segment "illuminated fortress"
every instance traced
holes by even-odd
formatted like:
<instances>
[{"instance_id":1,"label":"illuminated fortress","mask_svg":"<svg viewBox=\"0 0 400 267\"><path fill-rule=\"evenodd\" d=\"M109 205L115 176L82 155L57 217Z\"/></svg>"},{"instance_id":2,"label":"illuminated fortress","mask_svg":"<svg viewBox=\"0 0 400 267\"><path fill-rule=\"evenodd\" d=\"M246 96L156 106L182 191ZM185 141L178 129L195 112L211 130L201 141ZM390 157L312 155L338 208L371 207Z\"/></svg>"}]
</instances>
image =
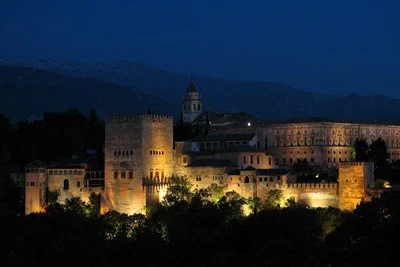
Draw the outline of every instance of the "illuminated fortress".
<instances>
[{"instance_id":1,"label":"illuminated fortress","mask_svg":"<svg viewBox=\"0 0 400 267\"><path fill-rule=\"evenodd\" d=\"M203 103L192 80L182 102L183 119L187 122L207 127L211 125L208 135L200 136L181 142L173 142L173 117L152 114L108 116L105 120L105 170L92 170L88 164L45 164L39 161L35 161L26 166L26 213L43 211L45 204L45 190L60 192L59 202L63 202L67 197L78 196L87 201L91 193L101 193L101 212L113 210L130 214L135 213L145 213L145 207L160 203L173 176L185 176L196 189L205 188L213 184L224 186L225 191L235 191L245 198L253 198L258 197L264 200L271 189L280 189L286 198L292 198L298 203L314 207L322 207L331 206L346 210L351 210L368 196L368 190L374 186L374 167L372 162L354 162L352 156L352 146L357 138L363 138L370 142L381 136L386 142L392 160L399 159L400 145L399 138L400 126L320 122L280 124L267 124L261 119L246 113L219 114L211 111L202 112ZM310 164L323 169L339 168L339 182L329 183L297 183L295 176L291 174L290 168L296 161L307 159Z\"/></svg>"}]
</instances>

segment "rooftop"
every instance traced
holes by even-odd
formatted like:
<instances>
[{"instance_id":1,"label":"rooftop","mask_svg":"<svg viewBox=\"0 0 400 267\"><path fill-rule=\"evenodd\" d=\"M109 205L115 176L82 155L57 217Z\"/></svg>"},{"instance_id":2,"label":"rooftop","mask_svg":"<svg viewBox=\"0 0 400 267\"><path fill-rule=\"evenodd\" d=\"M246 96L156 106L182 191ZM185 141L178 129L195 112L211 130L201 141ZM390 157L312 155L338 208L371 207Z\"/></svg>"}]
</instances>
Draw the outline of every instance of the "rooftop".
<instances>
[{"instance_id":1,"label":"rooftop","mask_svg":"<svg viewBox=\"0 0 400 267\"><path fill-rule=\"evenodd\" d=\"M255 134L210 134L212 135L201 136L195 137L189 140L192 141L224 141L243 140L250 140L254 138Z\"/></svg>"},{"instance_id":2,"label":"rooftop","mask_svg":"<svg viewBox=\"0 0 400 267\"><path fill-rule=\"evenodd\" d=\"M218 153L225 153L250 152L267 152L261 148L255 148L249 145L245 144L241 144L239 145L233 145L226 147L220 149L215 152Z\"/></svg>"},{"instance_id":3,"label":"rooftop","mask_svg":"<svg viewBox=\"0 0 400 267\"><path fill-rule=\"evenodd\" d=\"M214 159L199 159L188 165L188 167L209 167L207 166L214 167L237 167L237 165L228 160Z\"/></svg>"}]
</instances>

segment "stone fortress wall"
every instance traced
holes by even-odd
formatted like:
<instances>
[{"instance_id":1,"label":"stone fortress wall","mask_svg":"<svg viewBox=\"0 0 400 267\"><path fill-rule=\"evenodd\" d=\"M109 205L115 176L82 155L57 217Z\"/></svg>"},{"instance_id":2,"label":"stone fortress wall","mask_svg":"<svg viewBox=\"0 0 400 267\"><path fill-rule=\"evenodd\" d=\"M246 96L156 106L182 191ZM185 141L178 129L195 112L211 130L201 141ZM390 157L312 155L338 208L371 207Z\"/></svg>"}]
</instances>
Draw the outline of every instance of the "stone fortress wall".
<instances>
[{"instance_id":1,"label":"stone fortress wall","mask_svg":"<svg viewBox=\"0 0 400 267\"><path fill-rule=\"evenodd\" d=\"M146 205L159 199L157 190L157 185L162 185L164 180L172 175L173 145L173 121L171 116L167 116L148 114L143 115L125 116L110 116L106 118L105 137L105 179L104 194L102 194L102 212L109 210L116 210L120 212L130 213L143 212ZM149 188L148 193L143 185L143 181L147 181Z\"/></svg>"}]
</instances>

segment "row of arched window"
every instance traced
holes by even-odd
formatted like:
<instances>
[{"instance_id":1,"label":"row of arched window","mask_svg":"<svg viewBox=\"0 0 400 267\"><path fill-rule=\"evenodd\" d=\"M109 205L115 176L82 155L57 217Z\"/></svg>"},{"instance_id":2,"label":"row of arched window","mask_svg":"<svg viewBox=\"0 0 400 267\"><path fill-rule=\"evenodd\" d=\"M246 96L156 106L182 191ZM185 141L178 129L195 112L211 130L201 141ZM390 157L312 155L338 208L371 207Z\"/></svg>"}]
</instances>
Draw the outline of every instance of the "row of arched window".
<instances>
[{"instance_id":1,"label":"row of arched window","mask_svg":"<svg viewBox=\"0 0 400 267\"><path fill-rule=\"evenodd\" d=\"M164 155L164 151L162 151L150 150L150 155Z\"/></svg>"},{"instance_id":2,"label":"row of arched window","mask_svg":"<svg viewBox=\"0 0 400 267\"><path fill-rule=\"evenodd\" d=\"M272 177L259 177L258 180L260 182L274 182L274 178ZM249 183L250 181L250 179L247 175L244 180L244 183ZM278 176L276 178L277 181L280 181L280 178L282 177ZM255 183L255 180L254 181Z\"/></svg>"},{"instance_id":3,"label":"row of arched window","mask_svg":"<svg viewBox=\"0 0 400 267\"><path fill-rule=\"evenodd\" d=\"M124 156L133 155L133 150L128 151L124 151L118 150L120 151L114 151L114 156L122 156L120 155Z\"/></svg>"},{"instance_id":4,"label":"row of arched window","mask_svg":"<svg viewBox=\"0 0 400 267\"><path fill-rule=\"evenodd\" d=\"M197 104L194 104L192 105L192 109L191 110L191 105L189 104L184 104L184 111L190 110L195 111L199 111L201 109L201 105L200 103L196 105Z\"/></svg>"},{"instance_id":5,"label":"row of arched window","mask_svg":"<svg viewBox=\"0 0 400 267\"><path fill-rule=\"evenodd\" d=\"M49 170L48 174L51 175L82 175L82 170Z\"/></svg>"},{"instance_id":6,"label":"row of arched window","mask_svg":"<svg viewBox=\"0 0 400 267\"><path fill-rule=\"evenodd\" d=\"M127 177L131 179L133 178L133 171L127 171L129 172L123 171L114 171L114 177L115 179L120 178L127 178Z\"/></svg>"},{"instance_id":7,"label":"row of arched window","mask_svg":"<svg viewBox=\"0 0 400 267\"><path fill-rule=\"evenodd\" d=\"M154 173L151 169L150 174L150 179L155 178L159 178L163 179L164 177L164 172L162 169L161 174L161 178L160 175L160 171L154 171Z\"/></svg>"}]
</instances>

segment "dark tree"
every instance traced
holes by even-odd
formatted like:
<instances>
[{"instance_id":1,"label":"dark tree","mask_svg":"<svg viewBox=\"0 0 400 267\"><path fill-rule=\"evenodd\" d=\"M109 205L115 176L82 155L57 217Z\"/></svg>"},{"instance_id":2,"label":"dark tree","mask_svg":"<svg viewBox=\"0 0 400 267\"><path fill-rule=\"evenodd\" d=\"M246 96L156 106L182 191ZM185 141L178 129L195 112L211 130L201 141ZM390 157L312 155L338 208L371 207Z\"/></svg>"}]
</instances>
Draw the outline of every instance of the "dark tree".
<instances>
[{"instance_id":1,"label":"dark tree","mask_svg":"<svg viewBox=\"0 0 400 267\"><path fill-rule=\"evenodd\" d=\"M373 141L373 142L369 147L369 155L370 159L374 162L376 168L386 168L388 165L389 158L389 154L387 151L386 143L383 139L379 137L377 140Z\"/></svg>"},{"instance_id":2,"label":"dark tree","mask_svg":"<svg viewBox=\"0 0 400 267\"><path fill-rule=\"evenodd\" d=\"M357 139L354 146L355 154L355 160L358 161L368 161L369 159L369 147L365 139Z\"/></svg>"}]
</instances>

